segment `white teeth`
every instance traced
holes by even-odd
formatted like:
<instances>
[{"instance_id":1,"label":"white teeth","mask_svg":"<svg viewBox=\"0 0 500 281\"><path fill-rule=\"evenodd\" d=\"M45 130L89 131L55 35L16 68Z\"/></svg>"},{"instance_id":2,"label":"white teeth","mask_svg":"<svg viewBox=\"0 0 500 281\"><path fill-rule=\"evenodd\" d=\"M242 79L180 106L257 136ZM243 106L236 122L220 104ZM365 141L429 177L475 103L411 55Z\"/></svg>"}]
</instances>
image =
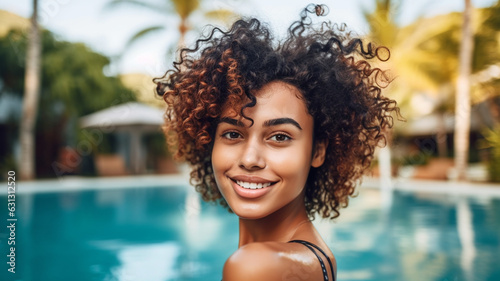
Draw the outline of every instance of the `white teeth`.
<instances>
[{"instance_id":1,"label":"white teeth","mask_svg":"<svg viewBox=\"0 0 500 281\"><path fill-rule=\"evenodd\" d=\"M270 181L269 183L253 183L240 181L236 181L237 184L246 189L259 189L270 186L271 185Z\"/></svg>"}]
</instances>

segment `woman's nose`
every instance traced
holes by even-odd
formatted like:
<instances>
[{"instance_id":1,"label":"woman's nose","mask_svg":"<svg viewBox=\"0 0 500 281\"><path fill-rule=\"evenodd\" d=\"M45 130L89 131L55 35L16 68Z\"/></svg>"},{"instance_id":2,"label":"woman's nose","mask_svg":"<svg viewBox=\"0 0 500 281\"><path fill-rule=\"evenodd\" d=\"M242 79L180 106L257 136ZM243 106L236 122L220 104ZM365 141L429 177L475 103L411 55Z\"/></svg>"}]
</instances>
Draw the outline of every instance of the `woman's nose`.
<instances>
[{"instance_id":1,"label":"woman's nose","mask_svg":"<svg viewBox=\"0 0 500 281\"><path fill-rule=\"evenodd\" d=\"M244 149L240 159L240 167L247 170L256 170L265 168L266 164L265 159L262 148L254 141L246 144L243 149Z\"/></svg>"}]
</instances>

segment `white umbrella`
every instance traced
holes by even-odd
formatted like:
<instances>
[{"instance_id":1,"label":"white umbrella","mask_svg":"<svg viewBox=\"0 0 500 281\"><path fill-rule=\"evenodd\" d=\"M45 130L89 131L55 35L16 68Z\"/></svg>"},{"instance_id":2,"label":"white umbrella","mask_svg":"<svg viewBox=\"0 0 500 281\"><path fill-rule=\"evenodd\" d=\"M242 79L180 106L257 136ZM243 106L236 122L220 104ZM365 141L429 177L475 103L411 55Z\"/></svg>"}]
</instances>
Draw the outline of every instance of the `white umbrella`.
<instances>
[{"instance_id":1,"label":"white umbrella","mask_svg":"<svg viewBox=\"0 0 500 281\"><path fill-rule=\"evenodd\" d=\"M146 132L158 131L164 122L163 117L164 111L160 109L136 102L130 102L124 104L116 105L88 115L81 117L79 121L82 128L95 128L99 129L104 133L121 132L125 132L129 134L131 138L130 150L130 160L134 173L140 173L144 171L145 167L145 161L141 154L141 136Z\"/></svg>"},{"instance_id":2,"label":"white umbrella","mask_svg":"<svg viewBox=\"0 0 500 281\"><path fill-rule=\"evenodd\" d=\"M446 133L454 133L455 116L449 113L440 115L439 113L431 113L433 114L426 115L414 120L411 120L404 124L400 125L400 131L403 135L410 136L418 136L433 135L437 134L440 126L443 128ZM471 130L476 131L480 130L481 126L481 122L475 111L471 112Z\"/></svg>"},{"instance_id":3,"label":"white umbrella","mask_svg":"<svg viewBox=\"0 0 500 281\"><path fill-rule=\"evenodd\" d=\"M82 128L102 128L115 127L118 129L122 129L121 127L127 127L135 125L149 125L155 128L163 124L163 117L164 111L160 109L136 102L131 102L123 104L110 107L80 118L80 124Z\"/></svg>"}]
</instances>

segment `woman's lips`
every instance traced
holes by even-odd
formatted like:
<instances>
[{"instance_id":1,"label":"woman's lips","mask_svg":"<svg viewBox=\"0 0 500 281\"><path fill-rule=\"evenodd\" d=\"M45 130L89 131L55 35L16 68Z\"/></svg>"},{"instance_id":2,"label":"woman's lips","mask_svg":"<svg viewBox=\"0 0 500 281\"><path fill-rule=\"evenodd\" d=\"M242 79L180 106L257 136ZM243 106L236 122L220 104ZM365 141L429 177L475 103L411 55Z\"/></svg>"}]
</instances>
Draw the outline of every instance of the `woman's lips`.
<instances>
[{"instance_id":1,"label":"woman's lips","mask_svg":"<svg viewBox=\"0 0 500 281\"><path fill-rule=\"evenodd\" d=\"M271 188L276 182L269 181L261 178L251 177L245 176L245 177L242 176L234 178L230 178L232 186L235 192L241 197L251 199L260 197L268 193L271 189Z\"/></svg>"}]
</instances>

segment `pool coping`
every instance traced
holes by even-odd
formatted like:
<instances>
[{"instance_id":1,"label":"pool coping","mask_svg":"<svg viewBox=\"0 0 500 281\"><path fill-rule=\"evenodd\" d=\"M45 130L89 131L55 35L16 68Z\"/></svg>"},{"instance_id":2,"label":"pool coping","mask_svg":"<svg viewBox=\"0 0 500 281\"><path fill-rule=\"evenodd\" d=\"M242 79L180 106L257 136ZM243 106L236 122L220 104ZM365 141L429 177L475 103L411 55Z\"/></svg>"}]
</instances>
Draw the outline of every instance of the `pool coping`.
<instances>
[{"instance_id":1,"label":"pool coping","mask_svg":"<svg viewBox=\"0 0 500 281\"><path fill-rule=\"evenodd\" d=\"M143 187L160 187L177 186L189 184L188 178L180 174L175 174L171 175L145 175L131 176L109 177L89 177L67 176L56 179L46 179L31 181L16 181L16 193L33 193L56 192L64 191L65 192L90 190L113 189L119 189ZM4 194L7 193L7 183L3 181L2 185L6 188L2 188L0 194ZM163 185L161 182L168 182L168 184Z\"/></svg>"},{"instance_id":2,"label":"pool coping","mask_svg":"<svg viewBox=\"0 0 500 281\"><path fill-rule=\"evenodd\" d=\"M161 187L187 185L189 182L188 176L184 174L172 174L168 175L148 175L132 176L110 177L86 177L68 176L55 179L51 179L31 181L16 181L16 193L26 193L60 192L107 189L116 189L144 187ZM380 180L377 178L365 177L362 182L360 188L388 190L393 190L423 193L435 193L455 195L482 196L500 198L500 184L488 183L427 180L404 179L396 178L392 179L392 188L386 189L381 188ZM0 194L8 194L7 181L0 184L5 188L0 188ZM169 184L160 184L164 182Z\"/></svg>"},{"instance_id":3,"label":"pool coping","mask_svg":"<svg viewBox=\"0 0 500 281\"><path fill-rule=\"evenodd\" d=\"M445 194L450 195L456 195L475 196L500 198L500 184L493 183L473 182L443 181L437 180L424 180L401 178L394 178L392 181L391 188L385 188L385 190L394 190L418 193ZM362 188L378 189L383 190L380 180L381 179L368 177L363 179Z\"/></svg>"}]
</instances>

